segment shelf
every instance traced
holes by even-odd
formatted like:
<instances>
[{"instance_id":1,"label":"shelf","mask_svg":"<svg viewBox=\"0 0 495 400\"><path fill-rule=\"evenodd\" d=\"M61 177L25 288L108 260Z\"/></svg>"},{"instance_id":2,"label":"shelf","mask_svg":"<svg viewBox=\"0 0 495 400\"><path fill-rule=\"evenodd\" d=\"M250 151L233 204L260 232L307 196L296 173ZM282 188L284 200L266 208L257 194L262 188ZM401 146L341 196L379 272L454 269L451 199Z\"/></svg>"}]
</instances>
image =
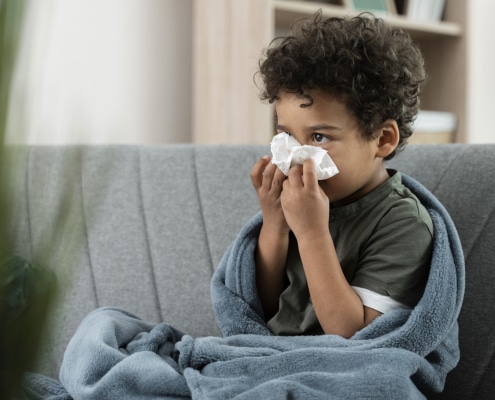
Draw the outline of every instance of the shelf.
<instances>
[{"instance_id":1,"label":"shelf","mask_svg":"<svg viewBox=\"0 0 495 400\"><path fill-rule=\"evenodd\" d=\"M279 0L273 0L273 4L276 26L289 27L293 20L309 16L320 8L325 17L339 17L356 15L359 13L342 6L313 1ZM422 40L433 39L440 37L461 37L463 32L461 27L457 23L443 21L434 23L430 23L410 20L402 16L391 15L383 18L391 24L408 31L413 38Z\"/></svg>"}]
</instances>

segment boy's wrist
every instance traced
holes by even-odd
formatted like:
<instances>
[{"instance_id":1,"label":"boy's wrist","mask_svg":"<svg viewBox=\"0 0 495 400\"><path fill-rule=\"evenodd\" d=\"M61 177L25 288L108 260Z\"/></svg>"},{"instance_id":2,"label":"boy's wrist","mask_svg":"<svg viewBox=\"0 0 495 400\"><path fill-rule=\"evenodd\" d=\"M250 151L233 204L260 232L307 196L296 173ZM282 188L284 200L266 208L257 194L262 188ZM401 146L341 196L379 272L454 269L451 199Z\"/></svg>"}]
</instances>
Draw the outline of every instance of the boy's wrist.
<instances>
[{"instance_id":1,"label":"boy's wrist","mask_svg":"<svg viewBox=\"0 0 495 400\"><path fill-rule=\"evenodd\" d=\"M265 235L269 235L271 237L285 237L289 235L290 229L287 225L271 224L263 222L261 229L262 231Z\"/></svg>"},{"instance_id":2,"label":"boy's wrist","mask_svg":"<svg viewBox=\"0 0 495 400\"><path fill-rule=\"evenodd\" d=\"M321 229L319 230L313 229L297 234L295 234L297 242L300 247L311 246L318 246L321 244L326 245L330 239L331 242L331 237L330 233L328 229Z\"/></svg>"}]
</instances>

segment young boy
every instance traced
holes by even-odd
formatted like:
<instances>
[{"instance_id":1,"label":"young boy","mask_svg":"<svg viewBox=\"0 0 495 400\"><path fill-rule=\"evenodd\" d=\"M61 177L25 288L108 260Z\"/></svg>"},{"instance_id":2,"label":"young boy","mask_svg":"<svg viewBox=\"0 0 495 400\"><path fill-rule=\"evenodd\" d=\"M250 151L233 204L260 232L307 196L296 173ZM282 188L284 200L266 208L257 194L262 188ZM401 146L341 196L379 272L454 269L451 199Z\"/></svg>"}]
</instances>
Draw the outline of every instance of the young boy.
<instances>
[{"instance_id":1,"label":"young boy","mask_svg":"<svg viewBox=\"0 0 495 400\"><path fill-rule=\"evenodd\" d=\"M292 34L267 50L259 71L263 86L261 98L275 104L277 130L293 136L300 144L319 146L326 150L341 172L326 180L318 181L312 160L291 168L287 177L265 156L254 165L250 175L264 216L256 253L256 283L268 325L275 334L337 334L348 338L388 310L414 307L422 295L426 282L432 247L433 225L428 213L419 201L401 182L401 173L386 169L385 162L403 148L412 132L411 123L417 114L420 86L425 79L423 58L407 34L367 14L350 19L331 18L324 20L319 13L295 27Z\"/></svg>"}]
</instances>

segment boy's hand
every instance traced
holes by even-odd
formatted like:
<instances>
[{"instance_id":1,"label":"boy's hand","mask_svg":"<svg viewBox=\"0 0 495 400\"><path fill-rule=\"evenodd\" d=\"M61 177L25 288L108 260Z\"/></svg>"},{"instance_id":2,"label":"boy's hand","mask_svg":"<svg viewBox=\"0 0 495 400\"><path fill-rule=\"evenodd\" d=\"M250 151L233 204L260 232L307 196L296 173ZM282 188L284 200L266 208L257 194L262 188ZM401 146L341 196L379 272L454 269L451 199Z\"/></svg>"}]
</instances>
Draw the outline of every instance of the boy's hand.
<instances>
[{"instance_id":1,"label":"boy's hand","mask_svg":"<svg viewBox=\"0 0 495 400\"><path fill-rule=\"evenodd\" d=\"M251 180L257 194L263 216L263 223L264 227L282 234L288 234L290 229L286 221L281 205L280 196L282 191L283 183L286 178L284 174L280 171L276 165L272 164L269 156L265 156L253 166L251 173Z\"/></svg>"},{"instance_id":2,"label":"boy's hand","mask_svg":"<svg viewBox=\"0 0 495 400\"><path fill-rule=\"evenodd\" d=\"M330 210L329 199L319 186L313 161L309 159L304 162L303 166L298 165L291 168L289 171L288 179L283 182L283 190L281 194L281 201L282 207L287 223L295 235L298 241L304 237L310 238L315 238L329 233L328 223Z\"/></svg>"}]
</instances>

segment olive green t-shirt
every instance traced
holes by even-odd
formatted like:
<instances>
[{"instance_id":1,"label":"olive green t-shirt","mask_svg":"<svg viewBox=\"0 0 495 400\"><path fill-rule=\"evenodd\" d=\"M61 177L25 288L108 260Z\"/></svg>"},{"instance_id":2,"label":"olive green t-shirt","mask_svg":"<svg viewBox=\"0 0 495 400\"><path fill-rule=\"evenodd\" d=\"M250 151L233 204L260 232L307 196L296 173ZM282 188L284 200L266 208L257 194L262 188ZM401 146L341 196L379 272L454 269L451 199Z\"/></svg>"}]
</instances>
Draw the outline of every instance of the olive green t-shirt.
<instances>
[{"instance_id":1,"label":"olive green t-shirt","mask_svg":"<svg viewBox=\"0 0 495 400\"><path fill-rule=\"evenodd\" d=\"M427 211L414 194L402 184L400 172L389 170L390 178L383 184L356 202L337 208L331 208L329 228L343 272L350 285L363 288L390 297L399 302L413 308L422 296L429 271L433 233L433 224ZM304 271L295 238L291 233L286 265L287 285L279 300L279 310L267 323L272 332L279 335L322 334L323 331L318 321L311 301Z\"/></svg>"}]
</instances>

